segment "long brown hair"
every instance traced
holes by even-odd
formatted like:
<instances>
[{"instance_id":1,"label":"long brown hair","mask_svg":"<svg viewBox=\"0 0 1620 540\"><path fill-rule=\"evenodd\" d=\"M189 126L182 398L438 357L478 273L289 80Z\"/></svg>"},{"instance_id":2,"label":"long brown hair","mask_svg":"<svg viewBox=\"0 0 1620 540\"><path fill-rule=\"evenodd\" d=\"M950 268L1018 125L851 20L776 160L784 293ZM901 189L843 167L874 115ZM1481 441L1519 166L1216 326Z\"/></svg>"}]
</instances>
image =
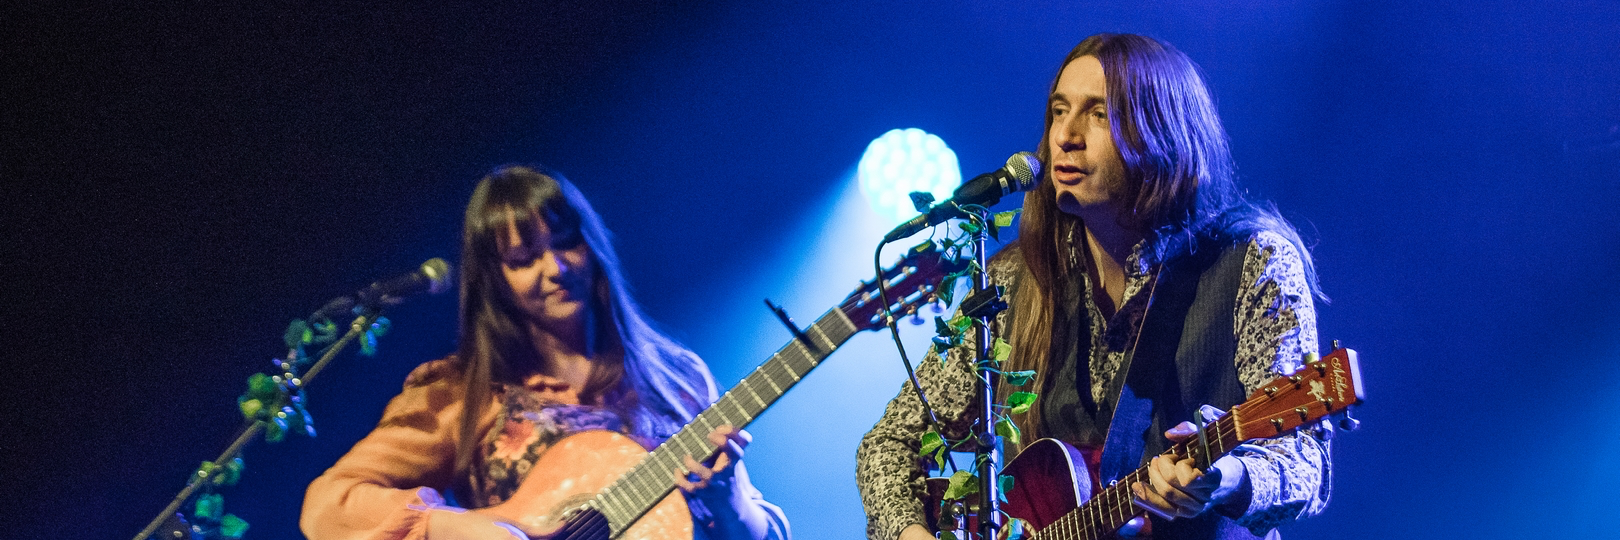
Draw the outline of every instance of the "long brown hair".
<instances>
[{"instance_id":1,"label":"long brown hair","mask_svg":"<svg viewBox=\"0 0 1620 540\"><path fill-rule=\"evenodd\" d=\"M1105 76L1107 110L1112 138L1124 164L1129 211L1117 217L1120 226L1143 233L1147 239L1141 262L1151 267L1197 248L1199 235L1239 241L1260 230L1276 231L1295 244L1304 259L1308 283L1318 296L1314 266L1295 229L1268 206L1248 203L1237 185L1227 137L1200 69L1187 56L1166 43L1144 36L1125 34L1098 34L1081 41L1060 64L1058 74L1072 61L1089 56L1099 59ZM1073 325L1076 321L1065 321L1057 301L1068 296L1066 275L1077 270L1063 254L1084 232L1080 218L1060 211L1047 173L1036 187L1025 194L1017 244L1027 270L1014 300L1015 319L1007 333L1013 351L1007 370L1037 370L1035 387L1046 393L1047 373L1059 345L1052 340L1056 325ZM1041 407L1032 407L1029 412L1014 419L1030 442L1039 436ZM1051 163L1048 142L1053 116L1049 105L1037 154L1049 174ZM1059 79L1055 76L1049 94L1055 92ZM1003 387L998 393L1004 397L1011 389ZM1075 369L1090 369L1084 362Z\"/></svg>"},{"instance_id":2,"label":"long brown hair","mask_svg":"<svg viewBox=\"0 0 1620 540\"><path fill-rule=\"evenodd\" d=\"M587 331L594 368L580 395L581 403L597 403L624 415L634 434L656 439L667 438L718 398L715 383L705 364L697 356L655 328L632 299L607 230L582 194L562 176L516 165L497 169L478 183L465 214L460 287L460 344L457 357L467 389L457 455L458 478L473 465L478 445L477 424L490 400L493 383L519 384L526 375L539 371L544 361L536 350L523 312L501 269L500 241L515 219L517 231L525 235L536 229L534 220L543 219L555 238L574 238L588 245L594 269L592 298L588 308L596 325Z\"/></svg>"}]
</instances>

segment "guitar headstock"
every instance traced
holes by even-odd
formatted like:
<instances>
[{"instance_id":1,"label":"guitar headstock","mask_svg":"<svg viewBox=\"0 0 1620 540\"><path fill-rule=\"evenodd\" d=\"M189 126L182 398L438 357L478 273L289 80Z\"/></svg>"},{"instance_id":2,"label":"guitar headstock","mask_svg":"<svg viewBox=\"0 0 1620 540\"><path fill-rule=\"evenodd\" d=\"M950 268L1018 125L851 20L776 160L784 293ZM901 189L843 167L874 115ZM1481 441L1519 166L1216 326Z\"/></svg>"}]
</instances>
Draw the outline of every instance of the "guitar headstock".
<instances>
[{"instance_id":1,"label":"guitar headstock","mask_svg":"<svg viewBox=\"0 0 1620 540\"><path fill-rule=\"evenodd\" d=\"M1234 409L1239 440L1273 437L1329 416L1347 411L1349 407L1360 403L1365 398L1355 350L1340 348L1319 359L1309 361L1292 375L1271 380L1251 395L1248 400Z\"/></svg>"},{"instance_id":2,"label":"guitar headstock","mask_svg":"<svg viewBox=\"0 0 1620 540\"><path fill-rule=\"evenodd\" d=\"M933 242L929 241L909 249L902 260L884 270L881 277L887 289L891 312L897 317L915 313L920 307L936 300L941 282L946 276L968 269L969 261L946 257ZM877 281L866 281L846 297L839 307L858 330L877 330L885 327L879 287Z\"/></svg>"}]
</instances>

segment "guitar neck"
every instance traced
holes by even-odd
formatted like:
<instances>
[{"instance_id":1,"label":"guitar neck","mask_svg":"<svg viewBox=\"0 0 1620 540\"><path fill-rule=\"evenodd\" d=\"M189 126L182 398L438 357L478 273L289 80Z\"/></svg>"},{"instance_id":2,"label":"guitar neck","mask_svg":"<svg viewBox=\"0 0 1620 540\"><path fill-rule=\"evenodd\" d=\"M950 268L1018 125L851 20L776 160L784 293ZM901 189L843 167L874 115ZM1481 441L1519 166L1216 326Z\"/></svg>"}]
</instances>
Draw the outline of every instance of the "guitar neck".
<instances>
[{"instance_id":1,"label":"guitar neck","mask_svg":"<svg viewBox=\"0 0 1620 540\"><path fill-rule=\"evenodd\" d=\"M1100 540L1115 537L1119 529L1140 512L1134 505L1134 498L1129 486L1137 481L1146 485L1149 481L1148 469L1144 466L1126 475L1115 483L1104 487L1083 504L1053 522L1033 536L1041 540L1062 539ZM1195 437L1186 442L1176 444L1167 452L1181 458L1192 457L1197 468L1207 470L1212 463L1229 452L1244 440L1239 433L1238 410L1231 413L1208 425L1202 431L1202 437Z\"/></svg>"},{"instance_id":2,"label":"guitar neck","mask_svg":"<svg viewBox=\"0 0 1620 540\"><path fill-rule=\"evenodd\" d=\"M675 488L672 470L683 469L682 458L688 454L700 460L717 450L707 437L717 426L729 425L741 428L748 425L820 363L859 330L839 308L833 308L803 332L816 346L814 350L796 339L790 341L765 362L674 435L654 450L629 472L601 492L589 505L607 517L611 527L611 537L615 537Z\"/></svg>"}]
</instances>

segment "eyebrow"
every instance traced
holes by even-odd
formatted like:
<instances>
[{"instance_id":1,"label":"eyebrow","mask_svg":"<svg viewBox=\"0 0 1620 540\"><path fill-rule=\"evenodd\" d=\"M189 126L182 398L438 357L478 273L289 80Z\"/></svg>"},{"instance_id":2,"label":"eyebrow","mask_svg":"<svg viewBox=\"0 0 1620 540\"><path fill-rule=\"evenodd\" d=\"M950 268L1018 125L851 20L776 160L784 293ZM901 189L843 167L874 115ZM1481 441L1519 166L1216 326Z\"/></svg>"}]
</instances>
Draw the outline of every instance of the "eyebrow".
<instances>
[{"instance_id":1,"label":"eyebrow","mask_svg":"<svg viewBox=\"0 0 1620 540\"><path fill-rule=\"evenodd\" d=\"M1079 107L1088 107L1097 104L1106 104L1106 99L1102 96L1091 94L1080 95ZM1064 95L1060 93L1054 93L1049 100L1049 105L1059 102L1069 103L1071 101Z\"/></svg>"}]
</instances>

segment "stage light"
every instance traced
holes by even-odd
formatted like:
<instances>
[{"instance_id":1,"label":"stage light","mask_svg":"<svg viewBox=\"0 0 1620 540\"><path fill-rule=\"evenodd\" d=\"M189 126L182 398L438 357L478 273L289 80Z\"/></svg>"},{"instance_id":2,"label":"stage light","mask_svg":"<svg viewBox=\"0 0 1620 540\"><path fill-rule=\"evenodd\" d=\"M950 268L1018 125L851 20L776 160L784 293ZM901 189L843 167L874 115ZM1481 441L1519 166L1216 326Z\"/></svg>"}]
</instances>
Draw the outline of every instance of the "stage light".
<instances>
[{"instance_id":1,"label":"stage light","mask_svg":"<svg viewBox=\"0 0 1620 540\"><path fill-rule=\"evenodd\" d=\"M890 130L871 142L860 159L857 171L858 181L861 192L874 211L891 225L900 223L918 214L908 194L917 191L929 192L938 200L945 200L962 181L957 156L939 137L916 128Z\"/></svg>"}]
</instances>

